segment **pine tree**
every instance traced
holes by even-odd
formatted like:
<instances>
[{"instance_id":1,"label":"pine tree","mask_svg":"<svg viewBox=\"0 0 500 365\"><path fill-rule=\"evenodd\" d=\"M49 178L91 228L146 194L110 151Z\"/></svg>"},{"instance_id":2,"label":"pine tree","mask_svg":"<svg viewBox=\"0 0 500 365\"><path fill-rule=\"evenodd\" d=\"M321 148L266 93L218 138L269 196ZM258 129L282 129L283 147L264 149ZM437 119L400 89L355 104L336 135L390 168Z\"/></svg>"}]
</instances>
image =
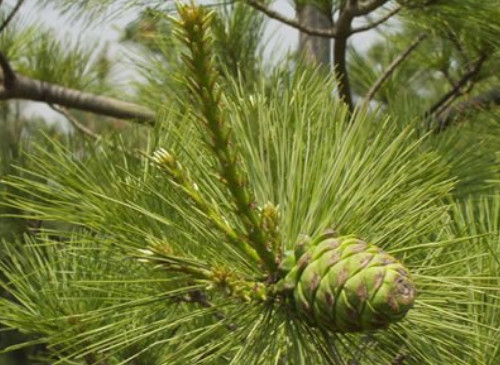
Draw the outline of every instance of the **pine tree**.
<instances>
[{"instance_id":1,"label":"pine tree","mask_svg":"<svg viewBox=\"0 0 500 365\"><path fill-rule=\"evenodd\" d=\"M500 359L499 251L500 247L500 128L495 113L497 76L491 73L498 59L498 0L476 1L333 1L298 4L299 15L311 6L331 15L331 29L316 29L276 13L262 2L248 0L224 7L177 4L172 13L159 2L144 10L127 29L123 39L145 55L136 62L145 77L134 100L128 100L96 81L100 64L76 50L56 59L43 47L29 49L40 62L30 63L14 48L1 54L4 86L1 99L42 99L64 114L87 137L85 142L51 138L27 152L25 165L4 178L3 207L17 210L17 217L42 222L37 233L3 241L0 284L8 296L0 300L0 323L29 336L25 342L5 348L5 352L36 344L41 347L32 360L38 364L455 364L496 364ZM334 39L333 73L320 57L297 57L272 67L261 62L263 15L277 18L311 36ZM396 14L402 24L364 54L347 48L349 37L364 29L371 29ZM133 126L121 133L97 133L78 123L82 111L130 120ZM114 3L110 1L53 1L53 5L93 17ZM354 29L354 19L374 13L381 18ZM17 35L3 34L6 40L15 40Z\"/></svg>"}]
</instances>

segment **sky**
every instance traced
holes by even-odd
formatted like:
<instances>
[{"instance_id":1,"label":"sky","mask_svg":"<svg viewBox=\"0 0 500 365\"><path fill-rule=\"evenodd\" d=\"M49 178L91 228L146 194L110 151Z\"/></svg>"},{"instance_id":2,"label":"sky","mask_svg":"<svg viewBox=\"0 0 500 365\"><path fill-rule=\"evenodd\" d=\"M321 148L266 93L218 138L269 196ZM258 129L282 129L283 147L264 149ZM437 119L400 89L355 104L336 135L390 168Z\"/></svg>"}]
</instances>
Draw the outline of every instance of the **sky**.
<instances>
[{"instance_id":1,"label":"sky","mask_svg":"<svg viewBox=\"0 0 500 365\"><path fill-rule=\"evenodd\" d=\"M97 42L103 47L108 47L109 55L119 58L123 57L125 50L118 42L121 36L121 31L129 22L133 20L136 13L132 11L115 8L110 10L111 13L118 13L120 16L113 16L110 21L83 22L74 17L66 16L55 10L45 6L40 7L41 0L26 0L17 16L20 20L28 22L42 22L55 29L62 39L87 40L91 43ZM264 36L267 42L267 47L263 55L268 58L274 57L278 59L289 51L296 49L298 42L298 30L274 20L269 19ZM359 50L365 49L378 37L373 31L353 36L351 42ZM53 117L56 122L60 123L62 119L48 107L39 103L31 103L26 110L29 115L40 114ZM277 11L286 16L293 18L295 13L291 2L286 0L277 0L271 4L272 9ZM127 77L128 68L123 66L115 69L113 76L117 79L122 79ZM14 5L17 1L12 0L3 2L9 5Z\"/></svg>"}]
</instances>

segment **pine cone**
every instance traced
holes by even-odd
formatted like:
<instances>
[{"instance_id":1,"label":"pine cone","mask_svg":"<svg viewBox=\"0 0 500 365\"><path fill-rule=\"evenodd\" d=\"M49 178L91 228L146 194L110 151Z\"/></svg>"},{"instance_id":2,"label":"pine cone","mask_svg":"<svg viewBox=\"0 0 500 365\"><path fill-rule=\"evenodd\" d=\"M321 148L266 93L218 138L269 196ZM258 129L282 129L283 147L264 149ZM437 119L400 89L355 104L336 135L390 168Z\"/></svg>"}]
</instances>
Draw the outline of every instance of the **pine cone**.
<instances>
[{"instance_id":1,"label":"pine cone","mask_svg":"<svg viewBox=\"0 0 500 365\"><path fill-rule=\"evenodd\" d=\"M398 321L404 317L413 304L416 292L415 287L406 268L394 258L379 248L352 237L343 237L335 238L330 234L325 234L315 240L299 244L294 252L287 255L280 267L284 277L277 285L278 292L288 293L298 312L307 319L309 323L336 332L354 332L384 328L390 323Z\"/></svg>"}]
</instances>

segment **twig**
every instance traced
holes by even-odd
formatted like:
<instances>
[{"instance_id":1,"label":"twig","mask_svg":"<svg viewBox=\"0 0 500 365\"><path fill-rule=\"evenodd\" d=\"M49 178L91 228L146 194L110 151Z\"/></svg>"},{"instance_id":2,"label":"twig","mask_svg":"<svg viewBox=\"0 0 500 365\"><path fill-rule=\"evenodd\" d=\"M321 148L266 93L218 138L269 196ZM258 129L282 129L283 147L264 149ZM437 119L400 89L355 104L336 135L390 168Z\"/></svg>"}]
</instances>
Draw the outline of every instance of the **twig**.
<instances>
[{"instance_id":1,"label":"twig","mask_svg":"<svg viewBox=\"0 0 500 365\"><path fill-rule=\"evenodd\" d=\"M448 38L453 44L457 50L464 63L470 63L470 60L467 55L465 51L456 36L452 31L448 31L447 34L448 34Z\"/></svg>"},{"instance_id":2,"label":"twig","mask_svg":"<svg viewBox=\"0 0 500 365\"><path fill-rule=\"evenodd\" d=\"M449 73L449 67L446 67L440 70L440 71L445 78L447 80L451 87L455 87L456 85L455 81L452 78Z\"/></svg>"},{"instance_id":3,"label":"twig","mask_svg":"<svg viewBox=\"0 0 500 365\"><path fill-rule=\"evenodd\" d=\"M341 33L337 27L332 27L328 29L309 27L292 18L287 17L278 12L271 9L265 4L258 0L243 0L249 5L268 16L268 17L290 26L298 30L303 33L314 36L329 38L335 38L342 37ZM362 6L353 8L351 13L353 17L362 16L367 14L386 3L389 0L375 0ZM373 28L381 24L400 11L403 7L398 7L390 12L380 19L368 25L349 30L349 34L359 33Z\"/></svg>"},{"instance_id":4,"label":"twig","mask_svg":"<svg viewBox=\"0 0 500 365\"><path fill-rule=\"evenodd\" d=\"M396 69L402 62L408 58L408 57L426 37L426 35L420 35L409 47L396 58L392 62L387 68L384 72L373 85L368 92L363 100L363 104L368 104L373 98L376 93L381 87L384 82L393 74Z\"/></svg>"},{"instance_id":5,"label":"twig","mask_svg":"<svg viewBox=\"0 0 500 365\"><path fill-rule=\"evenodd\" d=\"M347 44L348 39L352 33L352 22L355 17L366 15L385 4L389 0L374 0L360 4L355 0L348 0L347 4L341 9L336 26L329 29L319 29L307 27L295 19L288 18L270 8L258 0L243 0L249 5L262 12L268 16L290 26L294 27L304 33L315 36L331 38L335 38L333 56L333 66L338 85L338 93L341 100L345 102L351 112L353 108L351 90L348 75L346 62ZM393 10L388 15L392 14L400 10ZM388 19L382 18L380 23ZM363 27L357 30L362 31Z\"/></svg>"},{"instance_id":6,"label":"twig","mask_svg":"<svg viewBox=\"0 0 500 365\"><path fill-rule=\"evenodd\" d=\"M451 90L444 95L427 111L425 115L430 116L440 109L443 105L447 103L450 98L459 93L462 88L472 79L479 73L483 65L487 58L487 54L482 54L477 60L472 67L469 72L466 73L456 84Z\"/></svg>"},{"instance_id":7,"label":"twig","mask_svg":"<svg viewBox=\"0 0 500 365\"><path fill-rule=\"evenodd\" d=\"M18 0L17 4L15 6L11 12L7 17L3 23L0 27L0 34L1 34L11 21L21 6L24 1L25 0ZM1 1L0 4L1 6Z\"/></svg>"},{"instance_id":8,"label":"twig","mask_svg":"<svg viewBox=\"0 0 500 365\"><path fill-rule=\"evenodd\" d=\"M221 215L216 205L209 201L201 194L197 185L192 179L188 171L177 159L174 155L161 148L154 153L152 160L167 173L175 184L180 187L182 192L192 201L197 208L220 232L224 234L228 241L243 253L257 262L260 261L260 258L247 240L236 230L230 225L225 217Z\"/></svg>"},{"instance_id":9,"label":"twig","mask_svg":"<svg viewBox=\"0 0 500 365\"><path fill-rule=\"evenodd\" d=\"M439 118L442 115L449 109L455 100L459 98L459 97L468 93L471 91L475 84L474 80L470 80L463 90L461 90L449 98L449 99L433 114Z\"/></svg>"},{"instance_id":10,"label":"twig","mask_svg":"<svg viewBox=\"0 0 500 365\"><path fill-rule=\"evenodd\" d=\"M0 51L0 66L2 70L2 74L0 78L3 82L3 88L0 86L0 100L19 99L23 99L35 101L43 101L54 104L62 105L69 108L74 108L121 119L131 119L147 125L154 125L156 117L156 113L148 108L143 106L107 97L92 94L29 78L14 72L5 56ZM25 0L18 0L15 6L0 27L0 33L4 31L19 10Z\"/></svg>"},{"instance_id":11,"label":"twig","mask_svg":"<svg viewBox=\"0 0 500 365\"><path fill-rule=\"evenodd\" d=\"M52 104L48 104L52 109L61 114L72 124L74 128L81 132L83 134L88 136L92 138L93 139L98 140L102 139L100 135L94 132L82 124L66 109L57 105Z\"/></svg>"},{"instance_id":12,"label":"twig","mask_svg":"<svg viewBox=\"0 0 500 365\"><path fill-rule=\"evenodd\" d=\"M437 122L439 126L438 132L442 132L454 122L460 121L463 117L472 111L475 111L489 108L500 105L500 87L494 87L486 92L450 107L439 116Z\"/></svg>"},{"instance_id":13,"label":"twig","mask_svg":"<svg viewBox=\"0 0 500 365\"><path fill-rule=\"evenodd\" d=\"M295 19L289 18L285 16L278 12L271 9L265 4L258 0L244 0L247 4L266 15L270 18L277 20L298 30L309 35L321 37L332 38L337 38L337 31L335 27L328 29L314 28L305 26Z\"/></svg>"},{"instance_id":14,"label":"twig","mask_svg":"<svg viewBox=\"0 0 500 365\"><path fill-rule=\"evenodd\" d=\"M200 290L196 290L179 299L180 301L188 303L195 303L199 304L202 308L213 308L214 306L208 299L207 294ZM228 331L233 332L237 329L237 325L233 323L226 323L227 317L223 312L219 311L214 311L214 317L220 321L225 322L224 325L228 330Z\"/></svg>"},{"instance_id":15,"label":"twig","mask_svg":"<svg viewBox=\"0 0 500 365\"><path fill-rule=\"evenodd\" d=\"M350 34L354 34L370 30L380 25L388 20L395 15L400 12L403 8L404 7L400 6L389 12L381 18L366 25L355 28L353 28L350 32Z\"/></svg>"},{"instance_id":16,"label":"twig","mask_svg":"<svg viewBox=\"0 0 500 365\"><path fill-rule=\"evenodd\" d=\"M84 135L89 137L94 140L102 142L108 146L117 150L133 158L140 159L148 155L143 151L136 149L128 150L109 141L103 140L101 135L94 132L79 122L66 108L56 105L52 104L48 104L51 108L65 117L72 125L76 129Z\"/></svg>"}]
</instances>

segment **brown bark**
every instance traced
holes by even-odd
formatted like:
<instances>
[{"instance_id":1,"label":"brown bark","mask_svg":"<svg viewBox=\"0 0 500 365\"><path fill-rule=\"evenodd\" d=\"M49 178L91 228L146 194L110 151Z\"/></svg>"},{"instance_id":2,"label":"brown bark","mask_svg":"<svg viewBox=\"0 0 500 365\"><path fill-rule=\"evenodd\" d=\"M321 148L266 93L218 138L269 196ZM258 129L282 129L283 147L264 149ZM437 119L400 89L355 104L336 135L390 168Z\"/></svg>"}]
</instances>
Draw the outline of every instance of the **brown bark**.
<instances>
[{"instance_id":1,"label":"brown bark","mask_svg":"<svg viewBox=\"0 0 500 365\"><path fill-rule=\"evenodd\" d=\"M123 101L108 97L85 92L29 78L19 74L15 74L15 78L10 87L0 89L0 100L19 99L44 102L63 106L67 108L72 108L121 119L132 119L145 124L154 124L155 118L155 113L147 107Z\"/></svg>"},{"instance_id":2,"label":"brown bark","mask_svg":"<svg viewBox=\"0 0 500 365\"><path fill-rule=\"evenodd\" d=\"M352 23L354 16L349 2L345 8L341 10L338 21L337 22L338 36L335 41L333 53L333 66L338 86L338 93L340 98L345 102L351 112L353 109L353 104L351 91L347 67L347 47Z\"/></svg>"},{"instance_id":3,"label":"brown bark","mask_svg":"<svg viewBox=\"0 0 500 365\"><path fill-rule=\"evenodd\" d=\"M156 117L155 112L144 106L104 96L94 94L30 78L13 71L5 57L0 52L0 100L19 99L42 102L58 105L68 108L72 108L121 119L135 120L137 122L149 125L153 125Z\"/></svg>"},{"instance_id":4,"label":"brown bark","mask_svg":"<svg viewBox=\"0 0 500 365\"><path fill-rule=\"evenodd\" d=\"M500 87L495 87L470 99L452 106L438 118L438 131L443 131L455 123L459 122L465 118L470 113L493 108L500 105Z\"/></svg>"}]
</instances>

